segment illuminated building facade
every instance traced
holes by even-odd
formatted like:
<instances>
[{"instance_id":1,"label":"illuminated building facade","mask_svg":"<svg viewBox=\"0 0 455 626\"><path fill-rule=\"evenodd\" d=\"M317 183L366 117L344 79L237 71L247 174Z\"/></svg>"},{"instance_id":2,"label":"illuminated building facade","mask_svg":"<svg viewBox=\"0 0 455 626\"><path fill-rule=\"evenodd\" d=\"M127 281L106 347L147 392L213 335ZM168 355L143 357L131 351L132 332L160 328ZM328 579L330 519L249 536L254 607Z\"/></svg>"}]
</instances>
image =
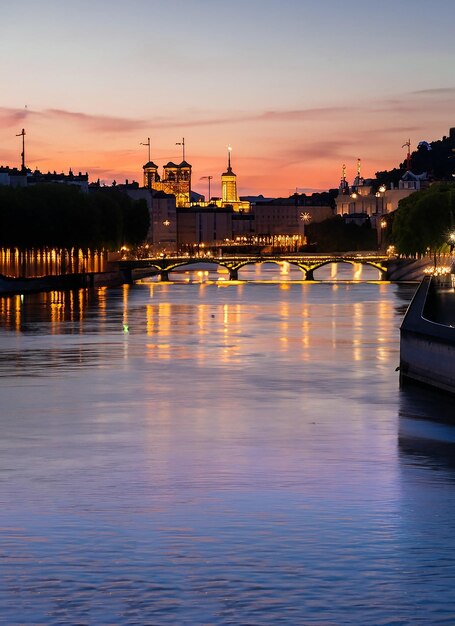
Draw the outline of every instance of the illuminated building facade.
<instances>
[{"instance_id":1,"label":"illuminated building facade","mask_svg":"<svg viewBox=\"0 0 455 626\"><path fill-rule=\"evenodd\" d=\"M191 166L188 162L182 161L179 165L172 162L167 163L163 168L163 177L161 178L158 172L158 166L150 160L143 166L144 174L144 187L157 191L161 191L165 193L174 195L176 199L176 205L179 207L189 206L191 193Z\"/></svg>"},{"instance_id":2,"label":"illuminated building facade","mask_svg":"<svg viewBox=\"0 0 455 626\"><path fill-rule=\"evenodd\" d=\"M226 172L222 174L221 178L222 196L222 202L228 204L233 204L239 202L239 198L237 193L237 189L236 174L232 171L230 158L231 156L231 146L228 149L228 167Z\"/></svg>"}]
</instances>

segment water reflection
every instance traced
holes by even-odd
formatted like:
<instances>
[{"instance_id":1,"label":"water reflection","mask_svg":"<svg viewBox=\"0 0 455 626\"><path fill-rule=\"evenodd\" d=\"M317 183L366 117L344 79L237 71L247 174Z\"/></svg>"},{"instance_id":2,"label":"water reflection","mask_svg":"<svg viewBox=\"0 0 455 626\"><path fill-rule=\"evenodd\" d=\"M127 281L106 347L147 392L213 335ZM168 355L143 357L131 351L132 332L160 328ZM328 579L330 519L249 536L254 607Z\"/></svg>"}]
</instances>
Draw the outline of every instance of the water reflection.
<instances>
[{"instance_id":1,"label":"water reflection","mask_svg":"<svg viewBox=\"0 0 455 626\"><path fill-rule=\"evenodd\" d=\"M14 248L0 248L0 274L12 277L37 277L41 276L67 274L83 272L102 272L107 270L107 251L71 249L42 248L25 250Z\"/></svg>"},{"instance_id":2,"label":"water reflection","mask_svg":"<svg viewBox=\"0 0 455 626\"><path fill-rule=\"evenodd\" d=\"M440 392L410 384L400 391L399 432L398 436L400 451L405 461L424 467L436 469L442 467L455 469L455 398Z\"/></svg>"},{"instance_id":3,"label":"water reflection","mask_svg":"<svg viewBox=\"0 0 455 626\"><path fill-rule=\"evenodd\" d=\"M455 612L453 547L455 492L447 469L429 470L431 463L409 453L397 439L398 427L424 409L422 400L399 394L397 377L399 316L396 310L413 292L391 284L295 283L183 284L145 283L123 288L33 295L2 300L0 380L1 403L0 474L0 551L2 558L1 614L4 623L199 624L443 624ZM448 412L432 399L425 406L424 416Z\"/></svg>"}]
</instances>

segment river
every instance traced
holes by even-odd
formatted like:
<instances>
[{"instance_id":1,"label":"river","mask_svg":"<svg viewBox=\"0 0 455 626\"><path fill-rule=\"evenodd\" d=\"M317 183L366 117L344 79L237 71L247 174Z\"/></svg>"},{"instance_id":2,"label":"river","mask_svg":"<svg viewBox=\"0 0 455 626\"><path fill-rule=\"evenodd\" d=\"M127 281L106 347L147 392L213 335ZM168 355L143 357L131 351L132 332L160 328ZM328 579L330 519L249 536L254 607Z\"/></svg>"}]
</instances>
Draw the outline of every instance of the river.
<instances>
[{"instance_id":1,"label":"river","mask_svg":"<svg viewBox=\"0 0 455 626\"><path fill-rule=\"evenodd\" d=\"M245 281L231 284L203 273L183 274L172 284L147 281L129 287L28 295L0 299L0 400L0 623L9 624L93 625L132 624L438 625L455 623L455 429L450 423L454 401L434 392L398 388L399 325L416 286L381 283L338 280L332 269L320 283L293 281L280 270L252 268Z\"/></svg>"}]
</instances>

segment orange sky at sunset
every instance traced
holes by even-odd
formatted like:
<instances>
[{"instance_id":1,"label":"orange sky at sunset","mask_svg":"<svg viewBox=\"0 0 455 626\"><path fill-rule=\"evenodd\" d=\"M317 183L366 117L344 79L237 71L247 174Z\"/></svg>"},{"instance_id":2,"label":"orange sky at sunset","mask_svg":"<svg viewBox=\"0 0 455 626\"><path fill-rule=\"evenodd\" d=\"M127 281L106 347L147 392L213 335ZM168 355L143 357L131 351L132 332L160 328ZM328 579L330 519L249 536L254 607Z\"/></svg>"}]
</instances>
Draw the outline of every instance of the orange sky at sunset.
<instances>
[{"instance_id":1,"label":"orange sky at sunset","mask_svg":"<svg viewBox=\"0 0 455 626\"><path fill-rule=\"evenodd\" d=\"M187 159L193 166L193 189L205 194L208 183L199 178L212 174L212 194L220 193L220 176L226 166L227 145L232 145L232 162L241 195L285 196L294 191L329 189L339 184L342 163L346 163L348 180L354 178L357 158L362 158L362 174L367 178L380 169L392 168L405 159L404 143L410 138L413 149L420 140L432 141L443 137L455 123L455 90L451 73L454 45L451 39L427 41L447 26L417 0L413 18L402 31L405 9L395 8L394 20L379 30L371 28L371 8L364 9L352 41L340 27L341 11L337 3L326 0L319 8L297 0L231 3L236 15L225 19L215 5L209 16L205 0L178 1L174 10L190 6L188 30L182 21L171 23L162 2L109 3L110 19L105 19L106 2L98 2L96 8L82 0L79 13L68 19L59 3L52 1L36 4L26 1L25 14L16 7L5 8L1 48L13 61L0 69L1 84L5 87L0 100L0 165L20 166L21 141L15 134L26 129L26 164L33 169L88 171L91 180L138 180L142 185L142 166L147 159L147 149L139 144L151 137L151 157L160 167L170 160L181 161L180 147L174 144L185 137ZM451 4L445 0L435 0L440 7L450 10ZM83 20L84 10L90 6L90 19ZM149 13L150 21L142 26L143 13ZM261 19L256 23L258 5L262 7ZM204 32L204 37L192 37L191 32ZM348 0L345 10L356 6ZM383 8L395 6L387 0Z\"/></svg>"}]
</instances>

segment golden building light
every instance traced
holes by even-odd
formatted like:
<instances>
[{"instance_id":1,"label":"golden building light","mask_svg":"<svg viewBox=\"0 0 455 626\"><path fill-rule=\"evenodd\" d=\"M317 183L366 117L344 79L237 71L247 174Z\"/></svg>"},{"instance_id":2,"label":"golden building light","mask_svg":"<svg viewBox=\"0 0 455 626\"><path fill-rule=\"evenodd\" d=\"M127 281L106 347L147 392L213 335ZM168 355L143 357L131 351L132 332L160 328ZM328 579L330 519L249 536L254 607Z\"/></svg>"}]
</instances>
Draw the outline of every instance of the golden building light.
<instances>
[{"instance_id":1,"label":"golden building light","mask_svg":"<svg viewBox=\"0 0 455 626\"><path fill-rule=\"evenodd\" d=\"M231 146L228 146L228 167L226 172L222 174L221 178L222 194L222 203L239 203L239 198L237 192L236 174L232 171L231 164L231 153L232 149Z\"/></svg>"}]
</instances>

